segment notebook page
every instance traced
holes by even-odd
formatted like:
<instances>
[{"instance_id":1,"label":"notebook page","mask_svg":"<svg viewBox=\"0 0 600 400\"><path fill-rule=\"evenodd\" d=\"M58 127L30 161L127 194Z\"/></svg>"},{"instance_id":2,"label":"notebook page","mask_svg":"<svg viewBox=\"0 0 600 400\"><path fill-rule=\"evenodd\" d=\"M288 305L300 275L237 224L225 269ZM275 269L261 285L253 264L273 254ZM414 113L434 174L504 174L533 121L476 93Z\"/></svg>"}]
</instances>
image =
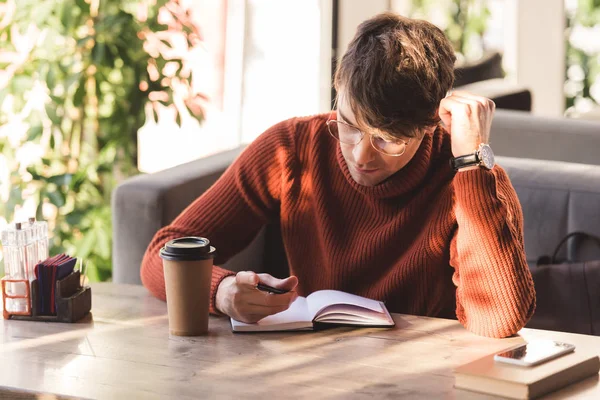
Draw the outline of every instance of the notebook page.
<instances>
[{"instance_id":1,"label":"notebook page","mask_svg":"<svg viewBox=\"0 0 600 400\"><path fill-rule=\"evenodd\" d=\"M307 297L308 309L310 315L313 320L315 316L326 307L335 304L345 304L352 305L368 309L374 311L382 313L383 310L379 301L374 300L341 291L333 290L322 290L320 291L314 292Z\"/></svg>"},{"instance_id":2,"label":"notebook page","mask_svg":"<svg viewBox=\"0 0 600 400\"><path fill-rule=\"evenodd\" d=\"M354 325L386 325L393 326L394 324L393 320L388 312L378 312L353 305L343 304L338 304L325 307L315 318L315 321L329 323L350 323Z\"/></svg>"},{"instance_id":3,"label":"notebook page","mask_svg":"<svg viewBox=\"0 0 600 400\"><path fill-rule=\"evenodd\" d=\"M268 316L253 324L243 323L232 318L231 321L233 331L263 331L286 330L300 329L310 327L312 328L312 318L308 312L307 301L305 297L298 296L296 300L292 303L288 309L282 312Z\"/></svg>"}]
</instances>

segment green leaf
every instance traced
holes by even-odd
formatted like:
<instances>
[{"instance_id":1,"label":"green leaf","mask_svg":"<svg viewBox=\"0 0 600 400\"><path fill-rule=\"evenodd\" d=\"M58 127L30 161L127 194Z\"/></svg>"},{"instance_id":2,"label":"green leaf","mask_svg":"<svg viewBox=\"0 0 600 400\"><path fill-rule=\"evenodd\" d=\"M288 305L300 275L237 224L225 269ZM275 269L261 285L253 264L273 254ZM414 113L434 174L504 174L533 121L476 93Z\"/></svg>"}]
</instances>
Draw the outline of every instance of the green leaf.
<instances>
[{"instance_id":1,"label":"green leaf","mask_svg":"<svg viewBox=\"0 0 600 400\"><path fill-rule=\"evenodd\" d=\"M27 172L32 175L32 179L35 180L40 181L45 181L45 177L39 174L34 166L31 166L27 168Z\"/></svg>"},{"instance_id":2,"label":"green leaf","mask_svg":"<svg viewBox=\"0 0 600 400\"><path fill-rule=\"evenodd\" d=\"M70 174L66 173L67 174L62 174L49 177L48 180L49 183L53 183L57 185L58 186L69 185L74 175Z\"/></svg>"},{"instance_id":3,"label":"green leaf","mask_svg":"<svg viewBox=\"0 0 600 400\"><path fill-rule=\"evenodd\" d=\"M85 260L91 253L92 250L95 245L96 241L95 230L92 229L85 232L84 236L81 241L77 245L77 257Z\"/></svg>"},{"instance_id":4,"label":"green leaf","mask_svg":"<svg viewBox=\"0 0 600 400\"><path fill-rule=\"evenodd\" d=\"M9 90L13 93L23 93L31 89L33 83L31 77L24 75L15 75L10 81L10 87L12 88Z\"/></svg>"},{"instance_id":5,"label":"green leaf","mask_svg":"<svg viewBox=\"0 0 600 400\"><path fill-rule=\"evenodd\" d=\"M92 50L93 60L96 65L102 64L105 60L105 55L107 54L106 50L107 50L105 43L101 42L97 42Z\"/></svg>"},{"instance_id":6,"label":"green leaf","mask_svg":"<svg viewBox=\"0 0 600 400\"><path fill-rule=\"evenodd\" d=\"M80 80L82 74L80 73L76 73L67 77L64 82L66 92L67 91L71 88L71 86ZM52 96L50 97L57 103L63 103L64 99L58 97Z\"/></svg>"},{"instance_id":7,"label":"green leaf","mask_svg":"<svg viewBox=\"0 0 600 400\"><path fill-rule=\"evenodd\" d=\"M44 220L43 211L43 201L38 201L38 204L36 208L36 218L39 222L40 221Z\"/></svg>"},{"instance_id":8,"label":"green leaf","mask_svg":"<svg viewBox=\"0 0 600 400\"><path fill-rule=\"evenodd\" d=\"M67 31L70 29L72 21L72 17L71 19L72 14L70 4L68 5L63 3L61 9L60 14L61 24L65 27Z\"/></svg>"},{"instance_id":9,"label":"green leaf","mask_svg":"<svg viewBox=\"0 0 600 400\"><path fill-rule=\"evenodd\" d=\"M21 204L23 199L22 196L22 191L20 186L15 186L11 189L8 200L5 205L5 216L8 221L13 220L13 214L17 204Z\"/></svg>"},{"instance_id":10,"label":"green leaf","mask_svg":"<svg viewBox=\"0 0 600 400\"><path fill-rule=\"evenodd\" d=\"M63 104L64 102L64 98L62 97L56 96L52 94L49 95L49 96L51 100L51 103L56 104Z\"/></svg>"},{"instance_id":11,"label":"green leaf","mask_svg":"<svg viewBox=\"0 0 600 400\"><path fill-rule=\"evenodd\" d=\"M85 259L84 262L85 266L84 270L86 275L90 282L93 282L100 281L100 275L97 267L95 262L93 260L89 259Z\"/></svg>"},{"instance_id":12,"label":"green leaf","mask_svg":"<svg viewBox=\"0 0 600 400\"><path fill-rule=\"evenodd\" d=\"M43 131L43 127L39 125L35 125L37 126L33 126L28 130L27 137L27 141L34 141L38 140L41 136Z\"/></svg>"},{"instance_id":13,"label":"green leaf","mask_svg":"<svg viewBox=\"0 0 600 400\"><path fill-rule=\"evenodd\" d=\"M90 4L84 0L75 0L75 3L80 10L85 14L89 14L90 10Z\"/></svg>"},{"instance_id":14,"label":"green leaf","mask_svg":"<svg viewBox=\"0 0 600 400\"><path fill-rule=\"evenodd\" d=\"M98 280L101 281L109 281L112 275L112 272L110 268L110 264L105 264L105 266L101 268L102 267L98 267Z\"/></svg>"},{"instance_id":15,"label":"green leaf","mask_svg":"<svg viewBox=\"0 0 600 400\"><path fill-rule=\"evenodd\" d=\"M80 107L83 103L83 99L85 95L85 83L86 85L85 77L86 76L82 75L77 88L73 97L73 105L76 107Z\"/></svg>"},{"instance_id":16,"label":"green leaf","mask_svg":"<svg viewBox=\"0 0 600 400\"><path fill-rule=\"evenodd\" d=\"M56 85L56 74L54 68L49 68L47 73L46 76L46 83L50 91L51 90L52 91Z\"/></svg>"},{"instance_id":17,"label":"green leaf","mask_svg":"<svg viewBox=\"0 0 600 400\"><path fill-rule=\"evenodd\" d=\"M61 121L57 114L56 108L56 104L45 104L45 109L49 119L51 120L53 124L58 125L59 125Z\"/></svg>"},{"instance_id":18,"label":"green leaf","mask_svg":"<svg viewBox=\"0 0 600 400\"><path fill-rule=\"evenodd\" d=\"M97 254L104 259L108 259L111 255L110 250L110 234L103 229L99 227L96 231L97 244L96 246Z\"/></svg>"},{"instance_id":19,"label":"green leaf","mask_svg":"<svg viewBox=\"0 0 600 400\"><path fill-rule=\"evenodd\" d=\"M94 37L90 35L88 35L84 37L79 39L76 41L76 45L79 47L85 47L85 44L86 46L88 40L93 40Z\"/></svg>"},{"instance_id":20,"label":"green leaf","mask_svg":"<svg viewBox=\"0 0 600 400\"><path fill-rule=\"evenodd\" d=\"M53 10L54 2L50 1L44 2L38 2L36 6L32 8L33 13L34 23L38 26L45 26Z\"/></svg>"},{"instance_id":21,"label":"green leaf","mask_svg":"<svg viewBox=\"0 0 600 400\"><path fill-rule=\"evenodd\" d=\"M48 191L47 196L50 202L54 205L59 208L64 206L66 204L66 200L65 196L63 192L59 190L54 190L56 191L49 192Z\"/></svg>"},{"instance_id":22,"label":"green leaf","mask_svg":"<svg viewBox=\"0 0 600 400\"><path fill-rule=\"evenodd\" d=\"M114 165L110 164L102 164L98 166L97 171L99 174L103 173L112 172L114 167Z\"/></svg>"},{"instance_id":23,"label":"green leaf","mask_svg":"<svg viewBox=\"0 0 600 400\"><path fill-rule=\"evenodd\" d=\"M82 219L83 218L85 217L85 212L81 211L74 211L68 214L67 214L65 219L68 224L73 227L79 227Z\"/></svg>"},{"instance_id":24,"label":"green leaf","mask_svg":"<svg viewBox=\"0 0 600 400\"><path fill-rule=\"evenodd\" d=\"M73 177L73 178L70 183L70 188L73 192L78 193L80 189L81 185L87 181L87 174L85 170L79 170Z\"/></svg>"}]
</instances>

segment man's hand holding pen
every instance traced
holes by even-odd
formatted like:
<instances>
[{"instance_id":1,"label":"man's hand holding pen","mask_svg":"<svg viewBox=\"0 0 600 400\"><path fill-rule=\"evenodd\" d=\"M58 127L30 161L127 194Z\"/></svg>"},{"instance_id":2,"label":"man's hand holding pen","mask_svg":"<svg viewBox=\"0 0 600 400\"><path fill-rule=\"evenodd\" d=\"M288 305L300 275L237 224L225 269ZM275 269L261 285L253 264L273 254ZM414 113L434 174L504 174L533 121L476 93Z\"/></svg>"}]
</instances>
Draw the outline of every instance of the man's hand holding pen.
<instances>
[{"instance_id":1,"label":"man's hand holding pen","mask_svg":"<svg viewBox=\"0 0 600 400\"><path fill-rule=\"evenodd\" d=\"M259 274L249 271L243 271L234 276L224 278L217 289L216 300L216 308L221 312L239 321L250 323L254 323L267 316L285 311L298 296L296 290L298 279L294 276L283 279L278 279L268 274Z\"/></svg>"}]
</instances>

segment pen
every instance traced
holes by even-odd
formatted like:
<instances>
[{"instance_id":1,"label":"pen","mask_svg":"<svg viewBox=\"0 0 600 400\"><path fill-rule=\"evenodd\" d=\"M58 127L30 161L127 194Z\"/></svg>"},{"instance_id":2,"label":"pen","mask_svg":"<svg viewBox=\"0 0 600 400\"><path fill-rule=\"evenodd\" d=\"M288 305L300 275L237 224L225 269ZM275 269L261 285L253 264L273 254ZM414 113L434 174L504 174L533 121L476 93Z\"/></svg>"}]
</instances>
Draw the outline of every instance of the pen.
<instances>
[{"instance_id":1,"label":"pen","mask_svg":"<svg viewBox=\"0 0 600 400\"><path fill-rule=\"evenodd\" d=\"M258 283L256 287L257 289L265 292L269 292L275 294L283 294L288 292L288 291L283 289L279 289L260 283Z\"/></svg>"}]
</instances>

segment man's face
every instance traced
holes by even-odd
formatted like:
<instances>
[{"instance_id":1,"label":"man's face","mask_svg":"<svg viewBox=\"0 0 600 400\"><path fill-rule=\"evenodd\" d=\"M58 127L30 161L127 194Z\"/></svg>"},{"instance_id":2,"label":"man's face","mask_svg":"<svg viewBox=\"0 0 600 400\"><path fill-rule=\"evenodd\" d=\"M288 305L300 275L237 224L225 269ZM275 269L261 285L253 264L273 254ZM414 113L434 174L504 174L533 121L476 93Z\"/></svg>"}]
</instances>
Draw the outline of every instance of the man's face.
<instances>
[{"instance_id":1,"label":"man's face","mask_svg":"<svg viewBox=\"0 0 600 400\"><path fill-rule=\"evenodd\" d=\"M377 135L378 131L368 127L358 125L349 103L345 98L341 90L338 98L337 119L345 122L359 128L364 134L363 138L357 145L350 145L339 142L343 156L346 162L351 175L354 180L361 185L366 186L374 186L381 183L408 164L419 148L422 138L411 138L404 153L400 156L388 156L377 151L371 144L369 134ZM401 139L408 141L409 137L402 137Z\"/></svg>"}]
</instances>

